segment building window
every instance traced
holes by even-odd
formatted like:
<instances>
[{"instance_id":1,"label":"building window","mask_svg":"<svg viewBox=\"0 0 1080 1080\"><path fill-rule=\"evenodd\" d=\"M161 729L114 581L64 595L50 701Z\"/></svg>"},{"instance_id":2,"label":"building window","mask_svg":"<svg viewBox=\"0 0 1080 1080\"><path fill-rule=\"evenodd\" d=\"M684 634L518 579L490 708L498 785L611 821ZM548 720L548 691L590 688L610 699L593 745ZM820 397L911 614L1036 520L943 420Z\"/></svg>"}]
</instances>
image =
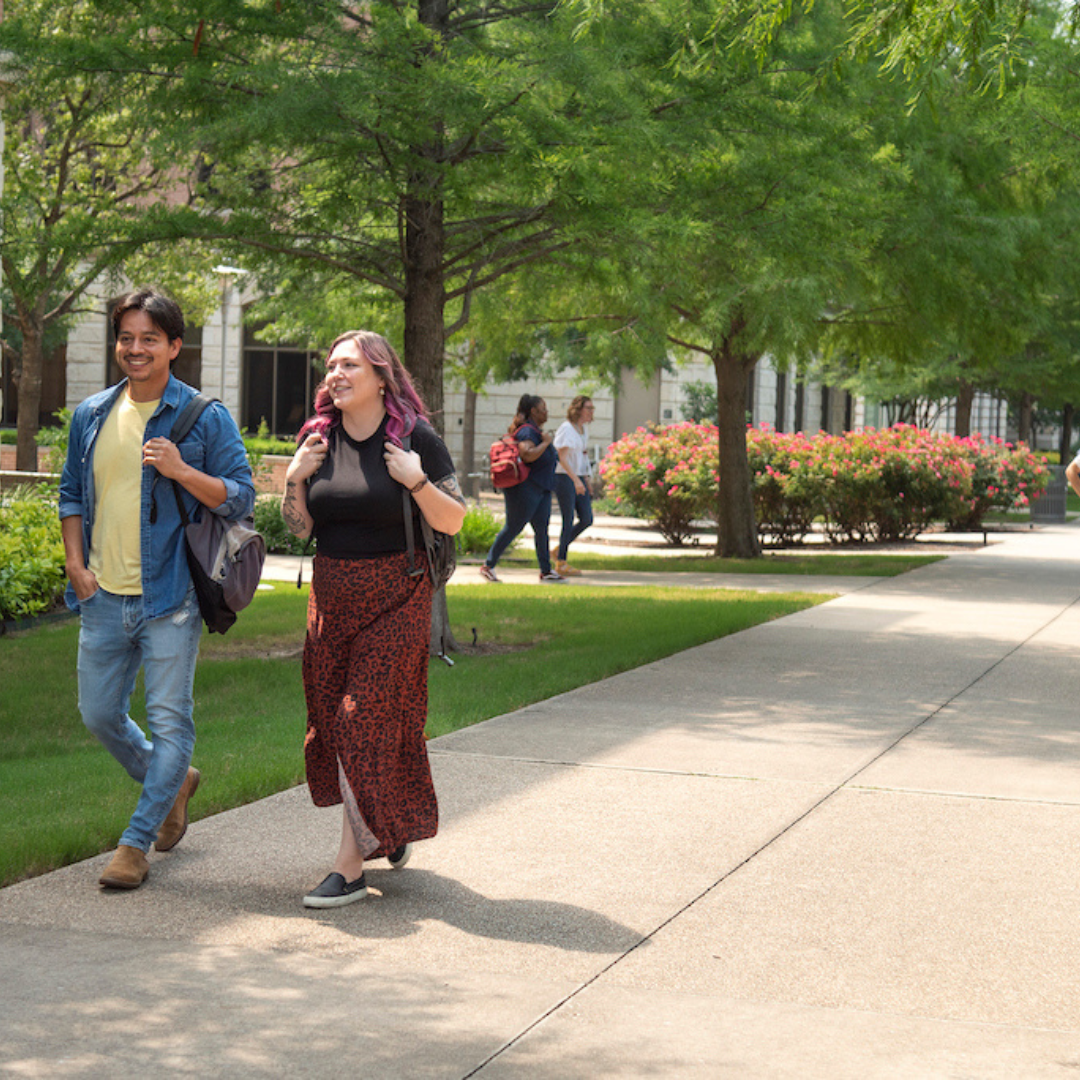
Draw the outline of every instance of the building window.
<instances>
[{"instance_id":1,"label":"building window","mask_svg":"<svg viewBox=\"0 0 1080 1080\"><path fill-rule=\"evenodd\" d=\"M241 427L255 432L264 420L272 435L286 438L295 436L305 420L312 413L314 390L323 376L318 363L319 354L287 345L269 344L258 340L259 328L245 327L244 334Z\"/></svg>"}]
</instances>

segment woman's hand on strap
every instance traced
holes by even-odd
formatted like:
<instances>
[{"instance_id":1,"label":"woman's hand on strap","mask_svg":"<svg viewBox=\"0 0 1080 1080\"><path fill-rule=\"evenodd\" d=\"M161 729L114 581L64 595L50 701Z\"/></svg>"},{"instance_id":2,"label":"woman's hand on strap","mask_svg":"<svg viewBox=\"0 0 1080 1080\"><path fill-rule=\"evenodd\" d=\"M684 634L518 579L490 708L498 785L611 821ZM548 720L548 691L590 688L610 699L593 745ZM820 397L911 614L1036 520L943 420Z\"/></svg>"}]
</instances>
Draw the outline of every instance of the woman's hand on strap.
<instances>
[{"instance_id":1,"label":"woman's hand on strap","mask_svg":"<svg viewBox=\"0 0 1080 1080\"><path fill-rule=\"evenodd\" d=\"M426 479L420 455L414 450L406 451L388 440L384 445L384 458L390 476L396 481L411 490Z\"/></svg>"},{"instance_id":2,"label":"woman's hand on strap","mask_svg":"<svg viewBox=\"0 0 1080 1080\"><path fill-rule=\"evenodd\" d=\"M322 465L328 452L328 443L324 437L316 433L308 435L298 447L286 471L286 480L296 482L301 482L308 479L316 473Z\"/></svg>"}]
</instances>

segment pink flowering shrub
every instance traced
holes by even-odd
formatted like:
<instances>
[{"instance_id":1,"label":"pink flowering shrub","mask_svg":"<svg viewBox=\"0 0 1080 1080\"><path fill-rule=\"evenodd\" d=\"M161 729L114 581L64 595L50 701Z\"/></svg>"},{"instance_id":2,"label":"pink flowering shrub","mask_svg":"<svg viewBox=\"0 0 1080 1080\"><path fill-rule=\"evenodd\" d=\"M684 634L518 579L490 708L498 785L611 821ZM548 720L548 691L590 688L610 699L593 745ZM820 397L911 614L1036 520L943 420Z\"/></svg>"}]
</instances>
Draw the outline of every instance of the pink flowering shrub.
<instances>
[{"instance_id":1,"label":"pink flowering shrub","mask_svg":"<svg viewBox=\"0 0 1080 1080\"><path fill-rule=\"evenodd\" d=\"M1000 439L975 436L954 440L956 451L972 464L972 491L961 512L948 520L957 528L978 528L987 512L995 508L1004 510L1027 507L1031 500L1043 492L1049 480L1050 472L1044 461L1022 444L1015 446Z\"/></svg>"},{"instance_id":2,"label":"pink flowering shrub","mask_svg":"<svg viewBox=\"0 0 1080 1080\"><path fill-rule=\"evenodd\" d=\"M825 513L826 531L835 541L886 541L911 538L926 529L933 521L952 520L971 495L971 465L955 452L955 439L904 425L884 430L869 429L840 436L818 436L828 441L824 456L831 462L835 482L827 488Z\"/></svg>"},{"instance_id":3,"label":"pink flowering shrub","mask_svg":"<svg viewBox=\"0 0 1080 1080\"><path fill-rule=\"evenodd\" d=\"M812 528L814 520L824 513L825 473L812 467L811 463L817 453L813 441L800 433L792 435L778 433L767 427L747 429L747 450L753 486L752 494L755 518L760 542L781 545L799 544Z\"/></svg>"},{"instance_id":4,"label":"pink flowering shrub","mask_svg":"<svg viewBox=\"0 0 1080 1080\"><path fill-rule=\"evenodd\" d=\"M715 520L718 485L718 431L714 425L687 423L639 429L624 436L610 447L600 465L600 475L616 502L628 508L634 515L651 521L671 545L682 545L692 534L693 520L708 518Z\"/></svg>"},{"instance_id":5,"label":"pink flowering shrub","mask_svg":"<svg viewBox=\"0 0 1080 1080\"><path fill-rule=\"evenodd\" d=\"M976 527L990 508L1024 506L1044 489L1050 474L1044 463L1026 448L977 437L961 439L904 425L882 430L869 429L840 436L778 433L767 428L748 428L747 449L753 483L753 502L759 537L764 544L799 544L819 518L829 538L839 542L885 541L911 538L939 520L964 528ZM691 535L693 520L716 519L718 472L717 430L714 425L684 423L662 428L641 429L613 444L601 465L600 474L613 497L637 516L651 520L670 543L681 544Z\"/></svg>"}]
</instances>

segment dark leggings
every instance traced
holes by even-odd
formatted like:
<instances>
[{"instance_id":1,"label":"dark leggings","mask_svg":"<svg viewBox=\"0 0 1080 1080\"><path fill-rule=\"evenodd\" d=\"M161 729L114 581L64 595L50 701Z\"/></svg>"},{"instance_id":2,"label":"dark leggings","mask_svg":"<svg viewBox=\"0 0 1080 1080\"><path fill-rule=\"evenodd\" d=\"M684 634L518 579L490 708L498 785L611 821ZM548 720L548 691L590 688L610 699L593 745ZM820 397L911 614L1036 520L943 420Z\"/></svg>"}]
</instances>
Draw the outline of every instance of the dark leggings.
<instances>
[{"instance_id":1,"label":"dark leggings","mask_svg":"<svg viewBox=\"0 0 1080 1080\"><path fill-rule=\"evenodd\" d=\"M531 525L535 536L535 547L540 570L543 575L551 570L548 533L551 507L551 491L540 487L529 478L520 484L503 490L505 510L505 524L496 537L485 559L486 565L493 568L513 541L522 531L527 523Z\"/></svg>"}]
</instances>

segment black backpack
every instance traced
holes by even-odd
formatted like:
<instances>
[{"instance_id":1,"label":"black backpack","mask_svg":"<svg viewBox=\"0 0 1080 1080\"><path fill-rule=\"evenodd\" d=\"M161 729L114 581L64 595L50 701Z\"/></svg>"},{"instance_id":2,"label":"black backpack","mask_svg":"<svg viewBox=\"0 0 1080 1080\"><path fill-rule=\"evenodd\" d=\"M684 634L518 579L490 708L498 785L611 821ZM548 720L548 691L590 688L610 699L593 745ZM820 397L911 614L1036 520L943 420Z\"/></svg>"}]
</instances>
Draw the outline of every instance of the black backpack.
<instances>
[{"instance_id":1,"label":"black backpack","mask_svg":"<svg viewBox=\"0 0 1080 1080\"><path fill-rule=\"evenodd\" d=\"M420 522L426 558L426 569L436 590L444 586L456 569L456 543L454 537L433 529L421 512ZM414 501L409 491L403 487L403 507L410 576L417 576L425 572L425 566L416 566L413 518ZM405 435L402 440L402 447L407 453L411 447L411 435Z\"/></svg>"}]
</instances>

